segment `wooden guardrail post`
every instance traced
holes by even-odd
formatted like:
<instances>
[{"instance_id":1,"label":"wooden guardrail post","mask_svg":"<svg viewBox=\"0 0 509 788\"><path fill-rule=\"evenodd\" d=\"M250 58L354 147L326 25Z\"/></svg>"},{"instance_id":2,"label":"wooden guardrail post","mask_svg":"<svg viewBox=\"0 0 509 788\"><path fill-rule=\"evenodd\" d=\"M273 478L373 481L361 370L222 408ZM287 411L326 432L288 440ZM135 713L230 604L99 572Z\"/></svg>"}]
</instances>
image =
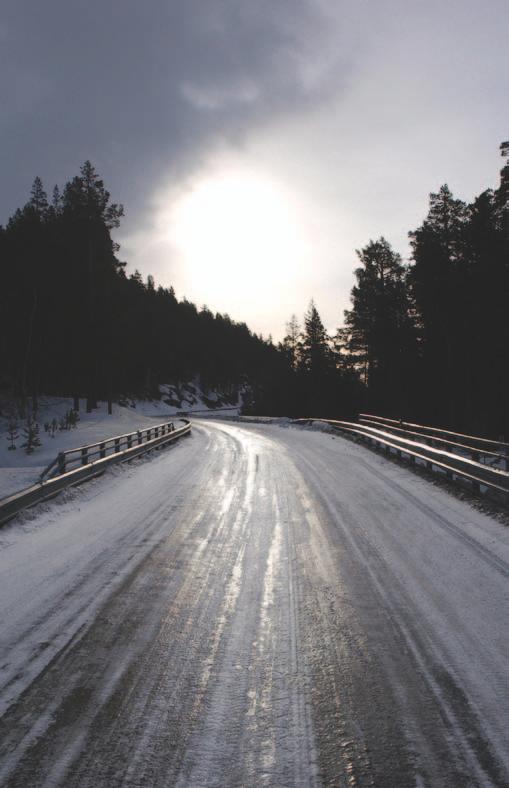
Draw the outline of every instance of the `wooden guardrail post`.
<instances>
[{"instance_id":1,"label":"wooden guardrail post","mask_svg":"<svg viewBox=\"0 0 509 788\"><path fill-rule=\"evenodd\" d=\"M99 455L101 459L105 458L106 454L105 445L104 441L99 444Z\"/></svg>"},{"instance_id":2,"label":"wooden guardrail post","mask_svg":"<svg viewBox=\"0 0 509 788\"><path fill-rule=\"evenodd\" d=\"M61 451L58 455L58 468L59 474L61 474L65 473L66 469L66 462L65 453Z\"/></svg>"},{"instance_id":3,"label":"wooden guardrail post","mask_svg":"<svg viewBox=\"0 0 509 788\"><path fill-rule=\"evenodd\" d=\"M81 464L83 465L87 465L88 463L88 448L84 446L81 450Z\"/></svg>"},{"instance_id":4,"label":"wooden guardrail post","mask_svg":"<svg viewBox=\"0 0 509 788\"><path fill-rule=\"evenodd\" d=\"M159 430L157 426L156 426L154 430L155 434L155 438L158 438L159 436Z\"/></svg>"},{"instance_id":5,"label":"wooden guardrail post","mask_svg":"<svg viewBox=\"0 0 509 788\"><path fill-rule=\"evenodd\" d=\"M119 438L115 438L114 445L114 449L115 453L118 453L120 450L120 440Z\"/></svg>"},{"instance_id":6,"label":"wooden guardrail post","mask_svg":"<svg viewBox=\"0 0 509 788\"><path fill-rule=\"evenodd\" d=\"M141 445L142 443L142 432L139 430L137 431L138 445Z\"/></svg>"},{"instance_id":7,"label":"wooden guardrail post","mask_svg":"<svg viewBox=\"0 0 509 788\"><path fill-rule=\"evenodd\" d=\"M127 436L127 448L131 448L132 446L132 435L130 434L128 435Z\"/></svg>"}]
</instances>

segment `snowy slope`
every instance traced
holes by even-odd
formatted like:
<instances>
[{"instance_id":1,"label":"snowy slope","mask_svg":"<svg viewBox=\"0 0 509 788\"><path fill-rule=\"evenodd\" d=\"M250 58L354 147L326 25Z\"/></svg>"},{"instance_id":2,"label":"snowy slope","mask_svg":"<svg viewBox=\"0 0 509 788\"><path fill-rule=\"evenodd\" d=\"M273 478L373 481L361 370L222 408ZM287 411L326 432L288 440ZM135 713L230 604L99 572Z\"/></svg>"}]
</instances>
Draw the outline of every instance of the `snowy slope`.
<instances>
[{"instance_id":1,"label":"snowy slope","mask_svg":"<svg viewBox=\"0 0 509 788\"><path fill-rule=\"evenodd\" d=\"M17 450L9 451L8 416L0 417L0 499L37 481L40 473L54 459L58 452L92 443L170 420L176 415L198 411L202 416L209 412L216 413L220 410L233 415L238 414L242 404L240 395L233 403L216 391L203 393L198 383L194 382L178 385L163 384L160 388L161 400L126 400L122 406L114 402L112 415L108 415L106 402L100 402L99 407L89 414L85 412L85 401L81 399L79 417L76 428L69 430L57 430L53 438L44 431L44 423L55 419L59 422L72 407L73 399L58 397L44 397L40 399L37 420L40 428L39 437L42 445L28 456L22 446L25 440L23 433L23 420L18 419L18 431L19 437L16 441ZM4 408L5 413L10 409Z\"/></svg>"}]
</instances>

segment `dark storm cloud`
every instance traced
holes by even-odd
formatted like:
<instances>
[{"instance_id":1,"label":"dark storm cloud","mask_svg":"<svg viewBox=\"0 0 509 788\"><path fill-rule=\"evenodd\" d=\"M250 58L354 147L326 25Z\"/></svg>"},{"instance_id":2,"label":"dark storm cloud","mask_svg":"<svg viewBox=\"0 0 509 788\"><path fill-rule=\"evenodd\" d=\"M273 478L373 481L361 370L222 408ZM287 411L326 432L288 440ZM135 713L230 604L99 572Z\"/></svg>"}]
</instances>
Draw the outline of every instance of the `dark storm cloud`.
<instances>
[{"instance_id":1,"label":"dark storm cloud","mask_svg":"<svg viewBox=\"0 0 509 788\"><path fill-rule=\"evenodd\" d=\"M162 174L178 177L200 154L220 140L238 140L248 130L282 113L321 99L333 85L337 93L339 72L346 79L347 66L336 67L343 57L339 39L330 41L326 17L317 4L298 0L261 0L251 3L234 0L187 0L183 2L135 2L131 0L74 2L59 0L40 2L9 1L5 6L0 24L2 182L0 222L25 200L33 177L40 173L48 188L73 176L82 160L90 157L104 176L115 198L125 202L130 215L139 210Z\"/></svg>"}]
</instances>

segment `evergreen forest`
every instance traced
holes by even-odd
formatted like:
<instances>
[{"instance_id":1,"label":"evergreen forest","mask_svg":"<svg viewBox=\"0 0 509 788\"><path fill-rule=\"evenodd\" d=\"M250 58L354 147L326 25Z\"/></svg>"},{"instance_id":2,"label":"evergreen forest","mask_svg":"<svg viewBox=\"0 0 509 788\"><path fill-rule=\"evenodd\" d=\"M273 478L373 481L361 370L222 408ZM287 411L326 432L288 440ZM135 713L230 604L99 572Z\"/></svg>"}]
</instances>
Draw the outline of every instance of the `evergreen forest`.
<instances>
[{"instance_id":1,"label":"evergreen forest","mask_svg":"<svg viewBox=\"0 0 509 788\"><path fill-rule=\"evenodd\" d=\"M250 392L245 404L246 412L264 415L308 416L350 419L367 412L496 437L509 432L509 163L502 169L498 188L485 190L469 205L453 195L446 184L430 195L428 213L420 226L410 231L411 258L405 262L384 237L370 241L358 252L350 307L334 337L328 334L313 300L301 322L294 314L287 324L285 338L279 345L250 331L246 325L177 297L173 288L158 286L150 275L145 282L138 271L128 274L112 235L123 218L123 206L112 202L108 190L88 160L73 179L49 198L39 177L35 179L28 202L0 230L0 396L35 402L42 393L86 397L89 410L101 399L111 401L127 396L159 397L158 384L199 378L204 391L216 389L234 398L240 385ZM509 154L509 143L501 144L502 155Z\"/></svg>"}]
</instances>

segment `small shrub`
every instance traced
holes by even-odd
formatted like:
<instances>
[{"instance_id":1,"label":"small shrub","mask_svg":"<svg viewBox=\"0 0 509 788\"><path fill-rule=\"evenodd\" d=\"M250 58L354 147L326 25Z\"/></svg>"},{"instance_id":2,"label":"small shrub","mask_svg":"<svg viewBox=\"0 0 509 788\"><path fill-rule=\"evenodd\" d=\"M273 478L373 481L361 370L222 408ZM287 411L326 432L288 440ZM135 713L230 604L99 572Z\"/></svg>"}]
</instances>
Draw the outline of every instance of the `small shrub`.
<instances>
[{"instance_id":1,"label":"small shrub","mask_svg":"<svg viewBox=\"0 0 509 788\"><path fill-rule=\"evenodd\" d=\"M17 429L17 423L15 419L10 419L8 427L8 436L7 440L10 441L10 445L8 446L8 450L16 450L16 446L15 441L19 439L19 435Z\"/></svg>"},{"instance_id":2,"label":"small shrub","mask_svg":"<svg viewBox=\"0 0 509 788\"><path fill-rule=\"evenodd\" d=\"M28 416L23 430L25 441L22 445L27 454L31 454L41 443L39 437L39 426L32 416Z\"/></svg>"}]
</instances>

